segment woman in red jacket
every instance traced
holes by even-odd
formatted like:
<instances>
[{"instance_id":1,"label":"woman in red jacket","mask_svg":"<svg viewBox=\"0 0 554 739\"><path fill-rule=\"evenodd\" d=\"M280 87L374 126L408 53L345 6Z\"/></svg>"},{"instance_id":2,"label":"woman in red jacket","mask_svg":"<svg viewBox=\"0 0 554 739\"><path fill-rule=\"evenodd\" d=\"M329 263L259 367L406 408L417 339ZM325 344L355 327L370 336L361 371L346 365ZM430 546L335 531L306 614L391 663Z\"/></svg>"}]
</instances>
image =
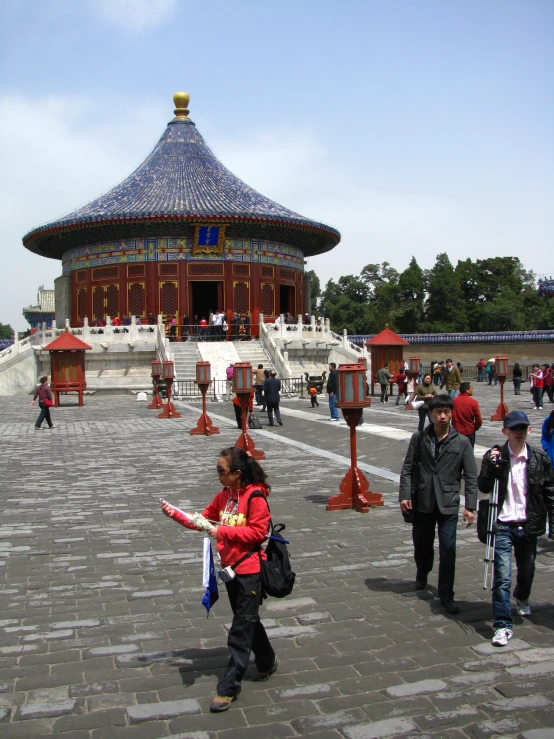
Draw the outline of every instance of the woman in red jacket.
<instances>
[{"instance_id":1,"label":"woman in red jacket","mask_svg":"<svg viewBox=\"0 0 554 739\"><path fill-rule=\"evenodd\" d=\"M258 612L262 599L258 550L265 561L265 553L260 546L269 534L270 513L266 499L270 491L266 475L261 466L241 449L234 446L221 450L216 469L223 488L201 514L212 522L219 521L210 534L216 541L222 568L232 567L235 576L225 583L233 613L233 620L228 636L230 659L224 674L218 682L217 693L210 707L211 712L227 711L240 692L242 680L252 651L258 673L255 680L266 680L278 668L275 654L259 617ZM167 515L180 523L179 513L171 506L164 502L161 509Z\"/></svg>"}]
</instances>

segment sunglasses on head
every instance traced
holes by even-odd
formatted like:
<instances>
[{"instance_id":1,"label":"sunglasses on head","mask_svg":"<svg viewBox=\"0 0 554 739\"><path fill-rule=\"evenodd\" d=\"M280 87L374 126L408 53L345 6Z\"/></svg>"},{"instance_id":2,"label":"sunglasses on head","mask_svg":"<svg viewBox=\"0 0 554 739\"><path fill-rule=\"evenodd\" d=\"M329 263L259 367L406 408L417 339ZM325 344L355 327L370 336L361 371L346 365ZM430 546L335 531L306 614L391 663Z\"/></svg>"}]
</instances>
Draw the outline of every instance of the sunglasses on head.
<instances>
[{"instance_id":1,"label":"sunglasses on head","mask_svg":"<svg viewBox=\"0 0 554 739\"><path fill-rule=\"evenodd\" d=\"M527 430L528 428L528 426L524 424L520 424L520 425L513 426L510 430L515 431L520 431Z\"/></svg>"}]
</instances>

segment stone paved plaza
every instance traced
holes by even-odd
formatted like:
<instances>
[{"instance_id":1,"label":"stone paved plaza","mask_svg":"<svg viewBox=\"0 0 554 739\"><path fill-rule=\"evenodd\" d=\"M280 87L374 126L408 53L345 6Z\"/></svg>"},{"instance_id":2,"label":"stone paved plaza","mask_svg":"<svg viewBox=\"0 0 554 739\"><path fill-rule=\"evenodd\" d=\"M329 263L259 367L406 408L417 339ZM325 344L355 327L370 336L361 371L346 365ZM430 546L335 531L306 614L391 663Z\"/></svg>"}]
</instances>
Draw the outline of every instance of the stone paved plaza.
<instances>
[{"instance_id":1,"label":"stone paved plaza","mask_svg":"<svg viewBox=\"0 0 554 739\"><path fill-rule=\"evenodd\" d=\"M546 739L554 736L554 542L540 538L531 619L515 618L515 638L503 649L492 648L490 592L482 588L484 546L478 542L474 528L459 528L456 592L461 614L449 617L436 598L436 570L426 591L416 594L410 528L403 523L397 504L397 478L411 432L417 426L417 413L375 403L358 435L359 458L374 490L383 494L386 505L367 514L325 511L326 497L336 493L350 457L346 424L328 423L325 395L319 409L312 410L308 400L288 399L282 403L284 426L252 433L273 486L270 499L274 520L286 522L297 585L289 599L266 601L261 612L279 660L279 671L264 684L245 679L239 700L223 715L208 713L216 682L227 660L226 629L232 616L224 591L208 620L201 604L202 535L183 529L161 514L159 496L189 511L200 510L219 488L215 468L218 451L238 438L230 403L209 403L208 411L222 434L208 438L188 435L199 415L199 403L178 403L181 419L162 420L131 396L89 396L83 409L71 404L52 412L56 429L37 432L32 428L37 412L26 395L1 400L2 483L0 537L0 738L60 736L64 739L207 739L310 736L322 739L371 739L376 737ZM476 396L488 418L498 403L498 389L477 384ZM486 422L477 442L483 449L502 439L498 424ZM527 392L516 398L508 391L509 408L530 409ZM529 413L538 433L548 407ZM540 444L537 432L529 441Z\"/></svg>"}]
</instances>

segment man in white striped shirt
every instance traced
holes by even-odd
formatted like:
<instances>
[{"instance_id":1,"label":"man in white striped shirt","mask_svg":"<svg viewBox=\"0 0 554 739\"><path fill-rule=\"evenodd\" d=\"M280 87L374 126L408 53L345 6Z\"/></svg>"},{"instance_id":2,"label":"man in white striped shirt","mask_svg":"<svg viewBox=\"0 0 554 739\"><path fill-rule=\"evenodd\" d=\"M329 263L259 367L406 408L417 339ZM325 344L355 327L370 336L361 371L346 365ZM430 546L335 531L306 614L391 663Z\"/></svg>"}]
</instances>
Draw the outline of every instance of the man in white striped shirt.
<instances>
[{"instance_id":1,"label":"man in white striped shirt","mask_svg":"<svg viewBox=\"0 0 554 739\"><path fill-rule=\"evenodd\" d=\"M478 482L481 492L489 493L493 488L495 479L499 479L498 515L495 527L494 574L492 589L492 600L494 617L492 646L505 646L513 634L513 621L510 597L512 578L512 551L515 557L517 569L516 584L513 595L516 600L518 615L524 617L532 616L529 600L534 577L537 537L545 534L547 512L554 512L554 476L549 458L542 450L537 450L526 443L530 423L526 414L520 411L512 411L506 415L503 424L503 432L508 442L501 447L494 447L484 455Z\"/></svg>"}]
</instances>

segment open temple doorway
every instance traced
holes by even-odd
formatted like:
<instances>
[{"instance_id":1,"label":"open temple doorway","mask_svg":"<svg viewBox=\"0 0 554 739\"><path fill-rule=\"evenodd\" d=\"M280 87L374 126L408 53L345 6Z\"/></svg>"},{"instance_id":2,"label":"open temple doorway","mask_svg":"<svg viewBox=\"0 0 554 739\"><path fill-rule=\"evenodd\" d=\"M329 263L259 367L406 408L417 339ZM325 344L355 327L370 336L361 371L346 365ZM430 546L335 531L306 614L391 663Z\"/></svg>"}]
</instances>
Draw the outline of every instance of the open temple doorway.
<instances>
[{"instance_id":1,"label":"open temple doorway","mask_svg":"<svg viewBox=\"0 0 554 739\"><path fill-rule=\"evenodd\" d=\"M223 281L189 281L190 309L191 324L195 315L200 319L204 318L208 320L210 311L223 310Z\"/></svg>"},{"instance_id":2,"label":"open temple doorway","mask_svg":"<svg viewBox=\"0 0 554 739\"><path fill-rule=\"evenodd\" d=\"M280 285L279 290L279 314L284 314L289 313L295 318L295 288L292 286L284 285Z\"/></svg>"}]
</instances>

